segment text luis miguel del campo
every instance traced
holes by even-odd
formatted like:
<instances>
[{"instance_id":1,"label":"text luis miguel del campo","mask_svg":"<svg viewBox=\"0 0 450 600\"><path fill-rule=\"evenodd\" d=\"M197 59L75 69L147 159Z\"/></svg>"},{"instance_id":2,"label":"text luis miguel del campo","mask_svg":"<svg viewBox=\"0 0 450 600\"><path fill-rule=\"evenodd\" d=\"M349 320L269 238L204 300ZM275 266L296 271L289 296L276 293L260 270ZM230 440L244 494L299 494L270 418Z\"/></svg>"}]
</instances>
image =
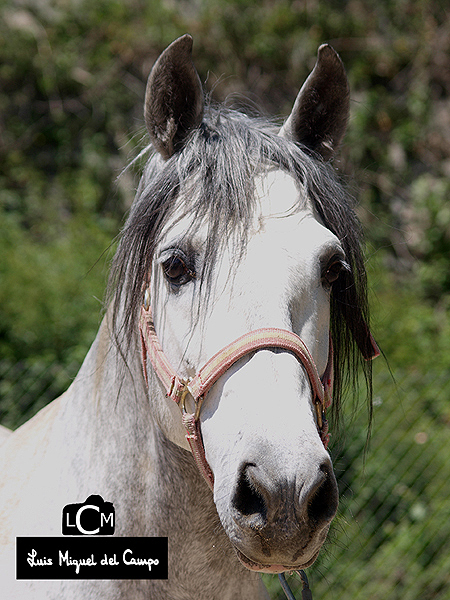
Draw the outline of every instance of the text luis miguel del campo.
<instances>
[{"instance_id":1,"label":"text luis miguel del campo","mask_svg":"<svg viewBox=\"0 0 450 600\"><path fill-rule=\"evenodd\" d=\"M71 504L63 508L62 529L63 536L78 536L76 537L17 537L16 542L16 578L32 580L121 579L168 579L168 542L166 537L100 537L113 535L115 528L115 512L113 504L105 501L99 495L92 495L82 504Z\"/></svg>"}]
</instances>

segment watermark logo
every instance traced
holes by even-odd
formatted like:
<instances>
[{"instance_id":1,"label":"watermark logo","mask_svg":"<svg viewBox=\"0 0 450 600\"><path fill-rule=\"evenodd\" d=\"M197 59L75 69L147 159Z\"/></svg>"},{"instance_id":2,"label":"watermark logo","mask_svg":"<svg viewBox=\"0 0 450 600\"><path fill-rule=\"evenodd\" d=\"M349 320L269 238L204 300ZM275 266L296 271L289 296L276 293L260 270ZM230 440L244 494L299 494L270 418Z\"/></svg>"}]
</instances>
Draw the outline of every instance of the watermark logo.
<instances>
[{"instance_id":1,"label":"watermark logo","mask_svg":"<svg viewBox=\"0 0 450 600\"><path fill-rule=\"evenodd\" d=\"M16 578L34 580L101 579L105 580L124 579L168 579L168 541L166 537L115 537L116 515L113 503L106 501L99 495L90 495L84 502L66 505L62 510L62 537L16 537Z\"/></svg>"},{"instance_id":2,"label":"watermark logo","mask_svg":"<svg viewBox=\"0 0 450 600\"><path fill-rule=\"evenodd\" d=\"M115 510L112 503L104 501L100 495L90 495L83 504L69 504L63 508L62 517L62 535L99 535L104 536L109 535L113 535L115 530Z\"/></svg>"}]
</instances>

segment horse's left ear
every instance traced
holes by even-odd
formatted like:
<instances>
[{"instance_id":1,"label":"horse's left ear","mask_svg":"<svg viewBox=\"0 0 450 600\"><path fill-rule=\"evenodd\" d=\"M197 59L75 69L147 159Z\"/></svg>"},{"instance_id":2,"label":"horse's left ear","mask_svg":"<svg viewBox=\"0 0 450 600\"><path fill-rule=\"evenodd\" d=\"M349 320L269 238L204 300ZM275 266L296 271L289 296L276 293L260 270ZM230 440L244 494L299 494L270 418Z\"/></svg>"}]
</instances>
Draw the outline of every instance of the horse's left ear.
<instances>
[{"instance_id":1,"label":"horse's left ear","mask_svg":"<svg viewBox=\"0 0 450 600\"><path fill-rule=\"evenodd\" d=\"M321 156L325 160L331 159L344 136L348 122L350 93L348 81L343 64L339 56L331 46L325 44L319 47L316 65L302 87L297 97L291 114L279 134L300 143L312 152Z\"/></svg>"},{"instance_id":2,"label":"horse's left ear","mask_svg":"<svg viewBox=\"0 0 450 600\"><path fill-rule=\"evenodd\" d=\"M154 146L165 159L169 158L181 147L189 133L200 125L203 117L204 103L203 89L197 72L191 58L193 41L191 35L184 35L173 42L160 56L154 65L148 79L145 99L144 116L147 129Z\"/></svg>"}]
</instances>

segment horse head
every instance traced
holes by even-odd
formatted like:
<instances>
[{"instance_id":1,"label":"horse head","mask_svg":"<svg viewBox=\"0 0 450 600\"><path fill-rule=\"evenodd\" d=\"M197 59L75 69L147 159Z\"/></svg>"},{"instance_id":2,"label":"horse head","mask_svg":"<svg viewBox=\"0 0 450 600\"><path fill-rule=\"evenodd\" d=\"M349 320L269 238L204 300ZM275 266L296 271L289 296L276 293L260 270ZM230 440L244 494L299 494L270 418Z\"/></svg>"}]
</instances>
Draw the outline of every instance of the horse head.
<instances>
[{"instance_id":1,"label":"horse head","mask_svg":"<svg viewBox=\"0 0 450 600\"><path fill-rule=\"evenodd\" d=\"M349 88L343 64L331 46L320 46L316 65L297 96L292 112L281 130L268 121L205 103L202 86L191 57L192 39L186 35L171 44L155 63L148 80L145 103L145 123L155 152L149 158L114 262L113 277L122 283L117 292L116 326L134 332L144 293L149 295L155 332L167 362L185 383L191 381L208 360L239 337L269 327L298 337L310 358L303 363L290 348L261 345L238 357L216 378L202 397L202 407L197 416L205 460L212 473L214 502L223 527L241 562L250 570L272 573L304 568L315 561L338 507L338 489L314 398L311 368L320 380L331 379L332 352L335 348L335 407L346 375L360 355L367 359L375 353L367 325L366 288L359 227L347 196L329 164L345 132L349 110ZM149 361L145 361L151 411L159 429L167 439L189 452L179 409ZM189 393L183 404L192 405Z\"/></svg>"}]
</instances>

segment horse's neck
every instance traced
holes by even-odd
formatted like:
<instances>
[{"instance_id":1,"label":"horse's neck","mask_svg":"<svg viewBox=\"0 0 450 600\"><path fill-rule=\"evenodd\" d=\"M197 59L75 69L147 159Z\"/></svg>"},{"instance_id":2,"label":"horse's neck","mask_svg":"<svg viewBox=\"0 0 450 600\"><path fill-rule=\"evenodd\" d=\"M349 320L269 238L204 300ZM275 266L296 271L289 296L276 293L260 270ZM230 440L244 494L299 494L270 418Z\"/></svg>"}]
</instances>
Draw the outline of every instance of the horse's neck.
<instances>
[{"instance_id":1,"label":"horse's neck","mask_svg":"<svg viewBox=\"0 0 450 600\"><path fill-rule=\"evenodd\" d=\"M171 453L165 452L164 441L149 409L148 393L144 382L137 343L131 345L125 356L112 339L107 315L76 378L69 391L59 417L65 428L77 422L78 435L74 439L74 453L81 460L80 473L91 473L90 482L78 482L89 494L96 493L109 495L103 499L116 503L116 511L124 517L117 520L118 535L165 535L158 531L158 503L164 500L164 495L169 489L165 482L166 473L171 472ZM155 507L149 512L147 506Z\"/></svg>"},{"instance_id":2,"label":"horse's neck","mask_svg":"<svg viewBox=\"0 0 450 600\"><path fill-rule=\"evenodd\" d=\"M111 340L107 324L105 320L71 390L72 397L66 410L76 412L70 418L84 423L85 436L84 447L89 449L83 460L92 461L87 470L95 475L88 482L78 483L85 488L85 494L100 493L106 500L114 503L116 510L116 532L122 536L167 536L169 540L169 579L158 592L158 582L151 598L222 598L241 598L243 587L249 599L262 597L258 575L250 573L240 565L221 526L210 490L200 474L190 453L167 440L152 419L137 347L126 356L126 365Z\"/></svg>"},{"instance_id":3,"label":"horse's neck","mask_svg":"<svg viewBox=\"0 0 450 600\"><path fill-rule=\"evenodd\" d=\"M169 540L169 577L168 581L110 582L86 582L62 587L54 597L70 599L79 597L150 598L154 600L210 600L259 599L265 597L257 574L248 572L240 565L219 521L211 492L198 472L191 454L168 441L152 420L137 348L126 357L126 366L111 339L106 321L104 321L76 379L66 393L9 437L2 448L5 453L0 485L0 543L11 544L7 554L5 577L10 590L5 597L17 598L15 581L9 575L13 572L14 540L16 535L61 535L61 510L66 504L83 502L90 494L98 494L116 507L116 535L141 537L167 536ZM41 597L30 593L27 598Z\"/></svg>"}]
</instances>

